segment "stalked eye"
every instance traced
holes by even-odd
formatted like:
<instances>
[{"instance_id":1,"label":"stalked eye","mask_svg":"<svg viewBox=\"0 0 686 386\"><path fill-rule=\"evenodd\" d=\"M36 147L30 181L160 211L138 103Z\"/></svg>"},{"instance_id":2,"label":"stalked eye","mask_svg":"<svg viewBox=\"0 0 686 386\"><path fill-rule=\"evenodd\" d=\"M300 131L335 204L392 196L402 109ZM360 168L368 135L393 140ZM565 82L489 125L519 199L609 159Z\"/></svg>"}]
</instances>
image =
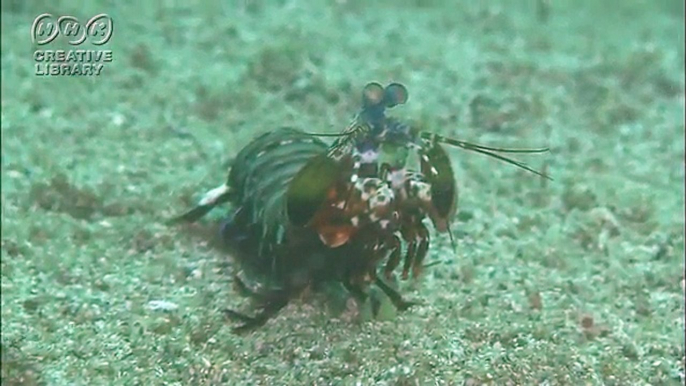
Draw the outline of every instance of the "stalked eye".
<instances>
[{"instance_id":1,"label":"stalked eye","mask_svg":"<svg viewBox=\"0 0 686 386\"><path fill-rule=\"evenodd\" d=\"M385 88L384 93L384 101L387 107L393 107L397 105L401 105L406 103L408 99L408 92L405 86L401 84L397 83L391 83Z\"/></svg>"},{"instance_id":2,"label":"stalked eye","mask_svg":"<svg viewBox=\"0 0 686 386\"><path fill-rule=\"evenodd\" d=\"M364 107L369 107L379 105L384 99L384 88L380 84L375 82L372 82L367 84L364 88L363 93L363 98L362 103Z\"/></svg>"}]
</instances>

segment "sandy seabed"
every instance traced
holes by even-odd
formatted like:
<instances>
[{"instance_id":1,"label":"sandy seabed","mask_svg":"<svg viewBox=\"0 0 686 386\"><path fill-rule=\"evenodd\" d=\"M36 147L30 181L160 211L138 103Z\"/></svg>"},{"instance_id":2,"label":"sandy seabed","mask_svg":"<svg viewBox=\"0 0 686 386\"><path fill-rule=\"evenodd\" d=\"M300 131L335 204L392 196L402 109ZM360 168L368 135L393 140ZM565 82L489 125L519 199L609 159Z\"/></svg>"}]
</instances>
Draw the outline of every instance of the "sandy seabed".
<instances>
[{"instance_id":1,"label":"sandy seabed","mask_svg":"<svg viewBox=\"0 0 686 386\"><path fill-rule=\"evenodd\" d=\"M106 1L2 2L2 310L2 385L601 385L684 384L684 1L627 1L612 5L594 1L379 1L371 5L359 0L319 1L165 1L125 6ZM456 254L445 237L435 235L427 262L438 261L419 281L400 284L402 293L422 304L387 320L362 320L352 309L334 317L314 294L295 301L264 327L249 335L235 336L221 309L248 307L231 285L232 263L212 243L212 220L221 217L223 209L191 228L167 227L164 220L189 208L203 193L224 179L229 160L256 135L286 124L311 132L339 132L358 110L360 89L369 81L404 83L411 94L407 105L393 110L393 115L420 123L426 131L496 147L551 147L548 154L522 157L533 167L546 170L555 180L548 182L486 156L450 149L460 193L459 212L455 220ZM101 66L97 75L36 75L37 66L62 66L56 56L36 61L36 50L77 50L59 37L43 47L31 42L30 29L35 17L45 12L84 19L107 12L116 26L109 42L99 47L85 41L78 50L111 50L111 62L92 57L79 65Z\"/></svg>"}]
</instances>

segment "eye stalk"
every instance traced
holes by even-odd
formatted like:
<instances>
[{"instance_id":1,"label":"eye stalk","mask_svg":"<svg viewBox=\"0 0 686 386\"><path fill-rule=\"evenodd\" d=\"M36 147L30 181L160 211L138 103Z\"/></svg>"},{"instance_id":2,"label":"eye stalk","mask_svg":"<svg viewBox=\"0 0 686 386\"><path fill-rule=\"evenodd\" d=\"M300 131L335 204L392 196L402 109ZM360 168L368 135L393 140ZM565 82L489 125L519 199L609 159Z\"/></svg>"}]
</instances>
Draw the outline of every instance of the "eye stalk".
<instances>
[{"instance_id":1,"label":"eye stalk","mask_svg":"<svg viewBox=\"0 0 686 386\"><path fill-rule=\"evenodd\" d=\"M382 105L385 97L385 91L383 87L378 83L374 82L370 82L364 87L362 95L362 105L364 109L369 108L376 107Z\"/></svg>"},{"instance_id":2,"label":"eye stalk","mask_svg":"<svg viewBox=\"0 0 686 386\"><path fill-rule=\"evenodd\" d=\"M363 88L362 103L363 108L378 108L382 109L396 107L394 106L405 104L408 99L408 92L405 86L399 83L391 83L385 88L376 82L370 82Z\"/></svg>"},{"instance_id":3,"label":"eye stalk","mask_svg":"<svg viewBox=\"0 0 686 386\"><path fill-rule=\"evenodd\" d=\"M406 103L408 99L408 93L406 87L399 83L391 83L385 88L380 84L376 82L370 82L364 88L362 94L362 110L361 115L366 120L374 127L379 126L383 127L385 118L385 109L394 107Z\"/></svg>"},{"instance_id":4,"label":"eye stalk","mask_svg":"<svg viewBox=\"0 0 686 386\"><path fill-rule=\"evenodd\" d=\"M406 87L401 84L397 83L391 83L385 88L384 93L384 100L386 107L391 108L395 106L405 104L407 101L409 96Z\"/></svg>"}]
</instances>

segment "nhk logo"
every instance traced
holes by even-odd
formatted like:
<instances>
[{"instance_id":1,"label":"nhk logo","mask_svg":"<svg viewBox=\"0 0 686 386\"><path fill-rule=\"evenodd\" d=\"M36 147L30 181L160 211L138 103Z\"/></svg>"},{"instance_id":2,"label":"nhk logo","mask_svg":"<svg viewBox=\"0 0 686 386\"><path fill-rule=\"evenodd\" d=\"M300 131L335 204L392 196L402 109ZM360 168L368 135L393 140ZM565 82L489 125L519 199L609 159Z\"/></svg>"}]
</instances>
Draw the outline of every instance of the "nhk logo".
<instances>
[{"instance_id":1,"label":"nhk logo","mask_svg":"<svg viewBox=\"0 0 686 386\"><path fill-rule=\"evenodd\" d=\"M82 23L74 16L65 15L57 17L45 12L35 18L30 31L32 44L43 47L56 41L59 37L63 37L69 45L78 46L87 43L93 46L103 46L111 40L114 26L112 18L106 14L99 14ZM82 75L89 76L101 74L105 63L112 61L112 51L101 49L85 49L63 50L38 49L34 52L35 68L35 74L41 76L60 75L77 76Z\"/></svg>"}]
</instances>

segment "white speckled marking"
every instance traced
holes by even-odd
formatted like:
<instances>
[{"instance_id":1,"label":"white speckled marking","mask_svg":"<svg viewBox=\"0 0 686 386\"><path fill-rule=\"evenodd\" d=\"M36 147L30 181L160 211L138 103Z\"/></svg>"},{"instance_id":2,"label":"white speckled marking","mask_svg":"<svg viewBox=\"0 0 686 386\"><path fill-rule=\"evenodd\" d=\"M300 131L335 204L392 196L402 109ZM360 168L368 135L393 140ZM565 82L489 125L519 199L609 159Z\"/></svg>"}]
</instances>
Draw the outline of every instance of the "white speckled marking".
<instances>
[{"instance_id":1,"label":"white speckled marking","mask_svg":"<svg viewBox=\"0 0 686 386\"><path fill-rule=\"evenodd\" d=\"M228 192L229 188L228 186L224 184L207 192L200 201L199 205L203 206L207 205L211 205L215 203L218 198L222 195Z\"/></svg>"}]
</instances>

